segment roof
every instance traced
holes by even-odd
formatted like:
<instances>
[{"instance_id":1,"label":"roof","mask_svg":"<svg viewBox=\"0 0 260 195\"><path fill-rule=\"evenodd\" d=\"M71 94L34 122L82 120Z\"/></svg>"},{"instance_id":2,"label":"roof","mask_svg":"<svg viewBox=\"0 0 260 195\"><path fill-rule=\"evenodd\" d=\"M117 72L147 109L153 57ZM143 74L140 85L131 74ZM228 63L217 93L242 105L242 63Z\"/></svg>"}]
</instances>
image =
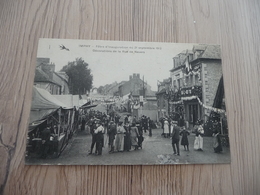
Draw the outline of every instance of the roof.
<instances>
[{"instance_id":1,"label":"roof","mask_svg":"<svg viewBox=\"0 0 260 195\"><path fill-rule=\"evenodd\" d=\"M195 45L193 48L194 53L195 51L199 51L201 52L198 56L198 58L203 59L201 58L206 59L221 59L221 56L220 45Z\"/></svg>"},{"instance_id":2,"label":"roof","mask_svg":"<svg viewBox=\"0 0 260 195\"><path fill-rule=\"evenodd\" d=\"M220 45L208 45L205 50L202 54L200 58L204 58L215 59L221 59L221 56Z\"/></svg>"},{"instance_id":3,"label":"roof","mask_svg":"<svg viewBox=\"0 0 260 195\"><path fill-rule=\"evenodd\" d=\"M36 68L34 82L46 82L55 84L60 86L59 84L55 82L51 79L49 77L44 71L39 68Z\"/></svg>"},{"instance_id":4,"label":"roof","mask_svg":"<svg viewBox=\"0 0 260 195\"><path fill-rule=\"evenodd\" d=\"M63 74L64 75L67 73L63 72L52 72L59 77L61 79L67 83L68 83L68 80L65 79L62 75Z\"/></svg>"},{"instance_id":5,"label":"roof","mask_svg":"<svg viewBox=\"0 0 260 195\"><path fill-rule=\"evenodd\" d=\"M126 83L130 81L122 81L118 84L118 88L119 87L125 84Z\"/></svg>"},{"instance_id":6,"label":"roof","mask_svg":"<svg viewBox=\"0 0 260 195\"><path fill-rule=\"evenodd\" d=\"M68 106L57 99L46 90L40 88L34 87L33 88L32 104L31 107L32 111L34 109L38 110L45 109L56 109L61 107L64 108L69 108Z\"/></svg>"},{"instance_id":7,"label":"roof","mask_svg":"<svg viewBox=\"0 0 260 195\"><path fill-rule=\"evenodd\" d=\"M30 116L30 123L37 121L42 120L54 112L61 107L65 109L69 109L70 108L63 103L58 100L52 95L47 91L43 89L38 88L34 86L33 88L32 99L31 109Z\"/></svg>"},{"instance_id":8,"label":"roof","mask_svg":"<svg viewBox=\"0 0 260 195\"><path fill-rule=\"evenodd\" d=\"M161 94L166 92L166 89L164 88L160 90L160 91L155 94L158 94L156 95Z\"/></svg>"},{"instance_id":9,"label":"roof","mask_svg":"<svg viewBox=\"0 0 260 195\"><path fill-rule=\"evenodd\" d=\"M34 81L37 82L52 82L52 81L49 77L45 72L38 68L36 68Z\"/></svg>"}]
</instances>

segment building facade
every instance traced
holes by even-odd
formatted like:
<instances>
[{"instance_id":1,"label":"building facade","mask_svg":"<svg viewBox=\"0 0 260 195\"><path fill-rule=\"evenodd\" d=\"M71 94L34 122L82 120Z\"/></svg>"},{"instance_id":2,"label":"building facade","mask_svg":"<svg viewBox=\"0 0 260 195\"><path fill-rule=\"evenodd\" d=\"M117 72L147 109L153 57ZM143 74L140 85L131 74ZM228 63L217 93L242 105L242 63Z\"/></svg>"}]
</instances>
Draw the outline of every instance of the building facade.
<instances>
[{"instance_id":1,"label":"building facade","mask_svg":"<svg viewBox=\"0 0 260 195\"><path fill-rule=\"evenodd\" d=\"M50 93L54 95L62 95L69 94L68 77L68 75L64 72L55 72L55 64L50 63L50 59L48 58L37 58L37 64L35 73L34 84L36 87L41 88L46 90Z\"/></svg>"},{"instance_id":2,"label":"building facade","mask_svg":"<svg viewBox=\"0 0 260 195\"><path fill-rule=\"evenodd\" d=\"M214 112L218 113L222 112L224 95L223 86L220 46L218 45L195 45L192 50L187 50L182 52L173 58L173 69L170 70L172 80L171 87L169 94L170 99L169 103L170 109L170 114L176 118L183 117L188 127L193 127L197 121L208 121L210 115Z\"/></svg>"},{"instance_id":3,"label":"building facade","mask_svg":"<svg viewBox=\"0 0 260 195\"><path fill-rule=\"evenodd\" d=\"M152 90L151 91L151 86L147 84L144 80L140 78L140 74L138 74L134 73L134 74L129 76L129 80L121 83L118 88L118 93L120 97L122 97L126 95L131 93L134 94L139 94L140 90L143 91L144 91L144 97L146 94L150 94Z\"/></svg>"},{"instance_id":4,"label":"building facade","mask_svg":"<svg viewBox=\"0 0 260 195\"><path fill-rule=\"evenodd\" d=\"M171 79L172 78L167 78L169 79L164 79L161 83L159 80L157 84L158 88L157 93L156 92L157 102L157 111L158 119L165 118L163 117L168 117L170 113L170 98L169 93L171 89L172 84Z\"/></svg>"}]
</instances>

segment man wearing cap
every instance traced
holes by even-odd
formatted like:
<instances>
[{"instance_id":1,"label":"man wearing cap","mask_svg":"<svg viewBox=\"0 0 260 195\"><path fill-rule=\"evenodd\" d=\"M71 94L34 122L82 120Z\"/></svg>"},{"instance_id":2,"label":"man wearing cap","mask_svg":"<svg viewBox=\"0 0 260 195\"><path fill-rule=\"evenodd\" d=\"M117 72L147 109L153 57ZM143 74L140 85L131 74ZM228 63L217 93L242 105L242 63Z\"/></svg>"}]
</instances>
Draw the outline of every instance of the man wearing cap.
<instances>
[{"instance_id":1,"label":"man wearing cap","mask_svg":"<svg viewBox=\"0 0 260 195\"><path fill-rule=\"evenodd\" d=\"M115 123L113 122L115 121L111 121L108 127L108 131L107 134L108 132L109 141L108 146L109 144L110 149L109 153L113 153L114 151L114 144L115 136L117 133L117 127Z\"/></svg>"},{"instance_id":2,"label":"man wearing cap","mask_svg":"<svg viewBox=\"0 0 260 195\"><path fill-rule=\"evenodd\" d=\"M92 135L92 139L91 148L89 154L92 154L94 146L96 145L97 139L97 134L95 134L95 129L97 125L95 121L93 119L91 122L90 130L92 131L90 131ZM97 145L96 148L97 150Z\"/></svg>"},{"instance_id":3,"label":"man wearing cap","mask_svg":"<svg viewBox=\"0 0 260 195\"><path fill-rule=\"evenodd\" d=\"M104 137L103 139L104 130L103 125L102 127L101 121L97 121L97 127L94 132L94 135L95 133L97 137L96 138L96 143L97 155L102 155L102 151L103 141Z\"/></svg>"},{"instance_id":4,"label":"man wearing cap","mask_svg":"<svg viewBox=\"0 0 260 195\"><path fill-rule=\"evenodd\" d=\"M173 127L172 138L172 145L174 153L174 155L180 155L179 145L180 135L179 136L180 132L180 127L176 125L176 126Z\"/></svg>"},{"instance_id":5,"label":"man wearing cap","mask_svg":"<svg viewBox=\"0 0 260 195\"><path fill-rule=\"evenodd\" d=\"M45 158L43 159L47 158L47 155L49 151L50 145L50 138L51 134L50 125L49 123L46 128L43 130L41 134L42 134L42 149L41 158Z\"/></svg>"}]
</instances>

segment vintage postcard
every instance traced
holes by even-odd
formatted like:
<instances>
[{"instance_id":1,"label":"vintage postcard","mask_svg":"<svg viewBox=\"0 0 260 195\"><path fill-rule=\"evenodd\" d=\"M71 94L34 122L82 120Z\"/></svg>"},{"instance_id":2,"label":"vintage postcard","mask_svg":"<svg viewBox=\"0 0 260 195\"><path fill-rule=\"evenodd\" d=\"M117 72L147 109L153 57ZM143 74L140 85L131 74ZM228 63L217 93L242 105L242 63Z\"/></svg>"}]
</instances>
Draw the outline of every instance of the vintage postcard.
<instances>
[{"instance_id":1,"label":"vintage postcard","mask_svg":"<svg viewBox=\"0 0 260 195\"><path fill-rule=\"evenodd\" d=\"M230 163L230 153L224 88L220 45L147 42L53 39L39 39L34 82L26 148L25 161L28 165L38 164L45 165L141 165Z\"/></svg>"}]
</instances>

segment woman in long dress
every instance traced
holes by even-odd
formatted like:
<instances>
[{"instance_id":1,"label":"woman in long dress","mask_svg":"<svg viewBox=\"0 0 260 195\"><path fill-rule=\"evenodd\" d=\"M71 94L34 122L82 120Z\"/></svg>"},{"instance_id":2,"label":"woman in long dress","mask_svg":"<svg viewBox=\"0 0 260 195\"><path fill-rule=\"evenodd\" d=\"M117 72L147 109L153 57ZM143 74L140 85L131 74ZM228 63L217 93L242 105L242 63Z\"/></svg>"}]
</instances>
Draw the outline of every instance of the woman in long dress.
<instances>
[{"instance_id":1,"label":"woman in long dress","mask_svg":"<svg viewBox=\"0 0 260 195\"><path fill-rule=\"evenodd\" d=\"M124 143L124 150L126 151L130 151L131 147L131 140L130 131L130 127L128 123L124 126L125 130Z\"/></svg>"},{"instance_id":2,"label":"woman in long dress","mask_svg":"<svg viewBox=\"0 0 260 195\"><path fill-rule=\"evenodd\" d=\"M214 147L214 152L217 153L223 152L221 151L223 150L222 147L221 140L219 131L216 130L213 134L214 140L213 149Z\"/></svg>"},{"instance_id":3,"label":"woman in long dress","mask_svg":"<svg viewBox=\"0 0 260 195\"><path fill-rule=\"evenodd\" d=\"M167 120L165 120L164 123L164 137L169 137L170 135L169 124Z\"/></svg>"},{"instance_id":4,"label":"woman in long dress","mask_svg":"<svg viewBox=\"0 0 260 195\"><path fill-rule=\"evenodd\" d=\"M131 143L135 150L139 149L138 148L138 139L139 133L138 132L138 128L137 128L135 123L134 122L130 130L131 138Z\"/></svg>"},{"instance_id":5,"label":"woman in long dress","mask_svg":"<svg viewBox=\"0 0 260 195\"><path fill-rule=\"evenodd\" d=\"M190 133L184 128L180 133L180 134L182 137L181 141L181 145L185 146L184 147L185 152L186 150L189 151L189 146L188 135L190 135Z\"/></svg>"},{"instance_id":6,"label":"woman in long dress","mask_svg":"<svg viewBox=\"0 0 260 195\"><path fill-rule=\"evenodd\" d=\"M202 135L204 134L204 130L201 124L198 126L198 130L197 128L194 144L194 149L199 151L203 151L203 139Z\"/></svg>"},{"instance_id":7,"label":"woman in long dress","mask_svg":"<svg viewBox=\"0 0 260 195\"><path fill-rule=\"evenodd\" d=\"M122 124L122 122L120 122L118 128L117 126L117 131L115 143L115 151L120 152L122 152L124 149L124 136L125 130Z\"/></svg>"}]
</instances>

